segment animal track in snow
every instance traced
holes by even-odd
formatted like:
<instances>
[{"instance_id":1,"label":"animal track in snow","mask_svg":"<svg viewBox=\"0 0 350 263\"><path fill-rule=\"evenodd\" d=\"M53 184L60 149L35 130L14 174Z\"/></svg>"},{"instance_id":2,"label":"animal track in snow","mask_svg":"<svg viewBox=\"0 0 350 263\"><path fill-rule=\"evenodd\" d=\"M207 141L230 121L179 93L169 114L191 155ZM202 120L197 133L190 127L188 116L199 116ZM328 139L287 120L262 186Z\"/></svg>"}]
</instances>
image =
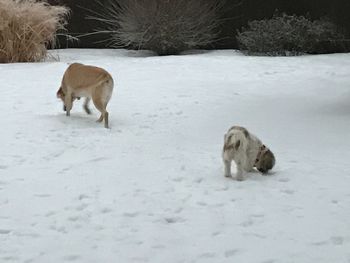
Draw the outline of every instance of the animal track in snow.
<instances>
[{"instance_id":1,"label":"animal track in snow","mask_svg":"<svg viewBox=\"0 0 350 263\"><path fill-rule=\"evenodd\" d=\"M225 186L217 188L216 187L215 191L226 191L230 188L228 186Z\"/></svg>"},{"instance_id":2,"label":"animal track in snow","mask_svg":"<svg viewBox=\"0 0 350 263\"><path fill-rule=\"evenodd\" d=\"M49 194L36 194L33 196L43 198L51 197L51 195Z\"/></svg>"},{"instance_id":3,"label":"animal track in snow","mask_svg":"<svg viewBox=\"0 0 350 263\"><path fill-rule=\"evenodd\" d=\"M202 201L198 201L197 204L201 206L207 206L208 204L207 203Z\"/></svg>"},{"instance_id":4,"label":"animal track in snow","mask_svg":"<svg viewBox=\"0 0 350 263\"><path fill-rule=\"evenodd\" d=\"M214 253L208 252L206 253L201 254L200 253L199 258L213 258L217 255Z\"/></svg>"},{"instance_id":5,"label":"animal track in snow","mask_svg":"<svg viewBox=\"0 0 350 263\"><path fill-rule=\"evenodd\" d=\"M176 96L179 98L191 98L191 96L186 94L180 94Z\"/></svg>"},{"instance_id":6,"label":"animal track in snow","mask_svg":"<svg viewBox=\"0 0 350 263\"><path fill-rule=\"evenodd\" d=\"M47 217L49 217L54 215L57 213L54 211L50 211L44 215Z\"/></svg>"},{"instance_id":7,"label":"animal track in snow","mask_svg":"<svg viewBox=\"0 0 350 263\"><path fill-rule=\"evenodd\" d=\"M126 212L122 215L126 217L132 217L130 218L137 217L139 214L139 212Z\"/></svg>"},{"instance_id":8,"label":"animal track in snow","mask_svg":"<svg viewBox=\"0 0 350 263\"><path fill-rule=\"evenodd\" d=\"M244 227L249 227L253 225L255 223L253 221L249 219L250 220L247 220L239 224L240 225Z\"/></svg>"},{"instance_id":9,"label":"animal track in snow","mask_svg":"<svg viewBox=\"0 0 350 263\"><path fill-rule=\"evenodd\" d=\"M26 160L23 156L17 155L11 155L10 158L11 156L14 160L14 164L17 165L22 165ZM6 167L7 169L7 166Z\"/></svg>"},{"instance_id":10,"label":"animal track in snow","mask_svg":"<svg viewBox=\"0 0 350 263\"><path fill-rule=\"evenodd\" d=\"M310 243L315 246L321 246L326 245L329 243L326 241L320 241L316 242Z\"/></svg>"},{"instance_id":11,"label":"animal track in snow","mask_svg":"<svg viewBox=\"0 0 350 263\"><path fill-rule=\"evenodd\" d=\"M152 129L152 127L148 125L140 125L139 128L144 129Z\"/></svg>"},{"instance_id":12,"label":"animal track in snow","mask_svg":"<svg viewBox=\"0 0 350 263\"><path fill-rule=\"evenodd\" d=\"M108 160L108 158L104 157L96 157L98 158L91 159L87 161L87 163L94 162L98 162Z\"/></svg>"},{"instance_id":13,"label":"animal track in snow","mask_svg":"<svg viewBox=\"0 0 350 263\"><path fill-rule=\"evenodd\" d=\"M225 206L225 204L223 203L214 203L216 204L212 204L211 207L218 208Z\"/></svg>"},{"instance_id":14,"label":"animal track in snow","mask_svg":"<svg viewBox=\"0 0 350 263\"><path fill-rule=\"evenodd\" d=\"M148 258L138 257L132 257L131 260L131 262L149 262L149 259Z\"/></svg>"},{"instance_id":15,"label":"animal track in snow","mask_svg":"<svg viewBox=\"0 0 350 263\"><path fill-rule=\"evenodd\" d=\"M344 241L344 238L340 236L335 236L331 237L331 240L334 245L342 245Z\"/></svg>"},{"instance_id":16,"label":"animal track in snow","mask_svg":"<svg viewBox=\"0 0 350 263\"><path fill-rule=\"evenodd\" d=\"M221 234L221 232L219 231L215 231L217 232L214 232L210 235L214 236L217 236Z\"/></svg>"},{"instance_id":17,"label":"animal track in snow","mask_svg":"<svg viewBox=\"0 0 350 263\"><path fill-rule=\"evenodd\" d=\"M175 177L177 178L173 178L172 181L176 182L180 182L183 181L184 177Z\"/></svg>"},{"instance_id":18,"label":"animal track in snow","mask_svg":"<svg viewBox=\"0 0 350 263\"><path fill-rule=\"evenodd\" d=\"M2 181L0 181L0 185L6 185L7 183L8 182Z\"/></svg>"},{"instance_id":19,"label":"animal track in snow","mask_svg":"<svg viewBox=\"0 0 350 263\"><path fill-rule=\"evenodd\" d=\"M87 208L88 206L88 204L84 203L82 204L81 204L75 207L75 210L80 211L81 211Z\"/></svg>"},{"instance_id":20,"label":"animal track in snow","mask_svg":"<svg viewBox=\"0 0 350 263\"><path fill-rule=\"evenodd\" d=\"M281 178L277 180L280 182L288 182L291 180L288 178Z\"/></svg>"},{"instance_id":21,"label":"animal track in snow","mask_svg":"<svg viewBox=\"0 0 350 263\"><path fill-rule=\"evenodd\" d=\"M57 172L60 174L66 173L67 172L71 170L72 168L72 166L71 166L64 168Z\"/></svg>"},{"instance_id":22,"label":"animal track in snow","mask_svg":"<svg viewBox=\"0 0 350 263\"><path fill-rule=\"evenodd\" d=\"M193 194L190 194L188 195L182 199L180 200L184 203L191 199L192 195Z\"/></svg>"},{"instance_id":23,"label":"animal track in snow","mask_svg":"<svg viewBox=\"0 0 350 263\"><path fill-rule=\"evenodd\" d=\"M110 208L104 207L106 208L103 208L99 211L103 214L104 214L112 212L112 209Z\"/></svg>"},{"instance_id":24,"label":"animal track in snow","mask_svg":"<svg viewBox=\"0 0 350 263\"><path fill-rule=\"evenodd\" d=\"M82 218L78 216L71 216L67 218L69 221L75 222L80 220Z\"/></svg>"},{"instance_id":25,"label":"animal track in snow","mask_svg":"<svg viewBox=\"0 0 350 263\"><path fill-rule=\"evenodd\" d=\"M29 258L31 259L27 259L22 262L24 263L31 263L35 262L35 259L33 258Z\"/></svg>"},{"instance_id":26,"label":"animal track in snow","mask_svg":"<svg viewBox=\"0 0 350 263\"><path fill-rule=\"evenodd\" d=\"M267 238L267 236L255 233L244 233L245 236L256 237L256 238L265 239Z\"/></svg>"},{"instance_id":27,"label":"animal track in snow","mask_svg":"<svg viewBox=\"0 0 350 263\"><path fill-rule=\"evenodd\" d=\"M0 235L3 235L8 234L12 232L12 230L6 229L0 229Z\"/></svg>"},{"instance_id":28,"label":"animal track in snow","mask_svg":"<svg viewBox=\"0 0 350 263\"><path fill-rule=\"evenodd\" d=\"M250 216L257 218L261 218L265 216L264 214L253 214Z\"/></svg>"},{"instance_id":29,"label":"animal track in snow","mask_svg":"<svg viewBox=\"0 0 350 263\"><path fill-rule=\"evenodd\" d=\"M203 177L199 177L195 179L194 182L199 184L205 179Z\"/></svg>"},{"instance_id":30,"label":"animal track in snow","mask_svg":"<svg viewBox=\"0 0 350 263\"><path fill-rule=\"evenodd\" d=\"M181 223L187 221L183 218L179 217L167 217L165 218L164 218L167 223L172 224L177 223Z\"/></svg>"},{"instance_id":31,"label":"animal track in snow","mask_svg":"<svg viewBox=\"0 0 350 263\"><path fill-rule=\"evenodd\" d=\"M184 208L180 207L178 208L173 212L177 214L182 212L184 210L182 209Z\"/></svg>"},{"instance_id":32,"label":"animal track in snow","mask_svg":"<svg viewBox=\"0 0 350 263\"><path fill-rule=\"evenodd\" d=\"M63 260L68 261L75 261L81 258L80 257L79 255L68 255L66 256L65 257L64 255Z\"/></svg>"},{"instance_id":33,"label":"animal track in snow","mask_svg":"<svg viewBox=\"0 0 350 263\"><path fill-rule=\"evenodd\" d=\"M35 233L26 233L18 232L14 232L14 235L18 237L29 237L33 239L34 238L39 238L40 236L39 234Z\"/></svg>"},{"instance_id":34,"label":"animal track in snow","mask_svg":"<svg viewBox=\"0 0 350 263\"><path fill-rule=\"evenodd\" d=\"M16 256L7 256L0 258L6 261L14 262L18 262L19 258Z\"/></svg>"},{"instance_id":35,"label":"animal track in snow","mask_svg":"<svg viewBox=\"0 0 350 263\"><path fill-rule=\"evenodd\" d=\"M287 194L291 195L294 194L294 190L287 189L283 189L282 191L281 189L281 192Z\"/></svg>"},{"instance_id":36,"label":"animal track in snow","mask_svg":"<svg viewBox=\"0 0 350 263\"><path fill-rule=\"evenodd\" d=\"M155 245L151 247L154 249L162 249L167 248L163 245Z\"/></svg>"},{"instance_id":37,"label":"animal track in snow","mask_svg":"<svg viewBox=\"0 0 350 263\"><path fill-rule=\"evenodd\" d=\"M238 249L231 249L233 250L229 250L225 251L225 256L226 258L231 257L237 254L239 251Z\"/></svg>"},{"instance_id":38,"label":"animal track in snow","mask_svg":"<svg viewBox=\"0 0 350 263\"><path fill-rule=\"evenodd\" d=\"M78 199L81 200L91 198L89 196L85 194L80 194L82 195L79 195Z\"/></svg>"},{"instance_id":39,"label":"animal track in snow","mask_svg":"<svg viewBox=\"0 0 350 263\"><path fill-rule=\"evenodd\" d=\"M50 226L50 229L53 230L57 231L57 232L66 234L67 232L66 228L63 226L58 227L54 225Z\"/></svg>"}]
</instances>

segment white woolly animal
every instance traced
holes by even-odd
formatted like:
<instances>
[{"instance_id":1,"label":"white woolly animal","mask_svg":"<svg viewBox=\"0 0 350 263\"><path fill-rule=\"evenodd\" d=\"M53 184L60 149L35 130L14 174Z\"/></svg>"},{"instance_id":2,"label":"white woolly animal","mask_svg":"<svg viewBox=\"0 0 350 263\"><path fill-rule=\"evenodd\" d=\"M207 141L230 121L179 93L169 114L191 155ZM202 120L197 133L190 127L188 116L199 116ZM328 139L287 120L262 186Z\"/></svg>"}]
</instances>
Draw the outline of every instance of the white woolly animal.
<instances>
[{"instance_id":1,"label":"white woolly animal","mask_svg":"<svg viewBox=\"0 0 350 263\"><path fill-rule=\"evenodd\" d=\"M242 181L244 178L243 172L250 172L256 167L260 172L264 174L273 167L275 163L275 159L273 153L254 135L248 132L248 130L243 127L238 126L234 126L229 129L224 138L224 145L222 155L223 160L225 168L225 177L231 177L231 163L233 159L237 166L237 180Z\"/></svg>"}]
</instances>

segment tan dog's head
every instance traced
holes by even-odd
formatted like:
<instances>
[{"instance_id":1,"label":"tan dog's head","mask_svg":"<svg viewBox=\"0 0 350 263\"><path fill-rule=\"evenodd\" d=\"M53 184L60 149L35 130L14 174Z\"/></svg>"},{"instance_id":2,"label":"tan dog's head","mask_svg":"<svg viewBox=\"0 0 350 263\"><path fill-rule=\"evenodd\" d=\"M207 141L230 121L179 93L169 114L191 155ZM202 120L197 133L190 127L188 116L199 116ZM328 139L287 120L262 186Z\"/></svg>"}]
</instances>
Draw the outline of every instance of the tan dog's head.
<instances>
[{"instance_id":1,"label":"tan dog's head","mask_svg":"<svg viewBox=\"0 0 350 263\"><path fill-rule=\"evenodd\" d=\"M56 94L57 98L61 99L63 103L63 110L66 111L65 100L65 94L62 88L63 87L60 87ZM76 97L72 96L72 102L76 99L80 100L80 97Z\"/></svg>"},{"instance_id":2,"label":"tan dog's head","mask_svg":"<svg viewBox=\"0 0 350 263\"><path fill-rule=\"evenodd\" d=\"M264 174L266 173L274 167L275 163L275 159L274 155L269 149L265 147L260 153L257 158L255 165L255 166L257 169L259 171Z\"/></svg>"},{"instance_id":3,"label":"tan dog's head","mask_svg":"<svg viewBox=\"0 0 350 263\"><path fill-rule=\"evenodd\" d=\"M64 105L65 99L65 93L63 91L62 87L60 87L56 94L57 98L61 99L63 103L63 110L66 111L66 106Z\"/></svg>"}]
</instances>

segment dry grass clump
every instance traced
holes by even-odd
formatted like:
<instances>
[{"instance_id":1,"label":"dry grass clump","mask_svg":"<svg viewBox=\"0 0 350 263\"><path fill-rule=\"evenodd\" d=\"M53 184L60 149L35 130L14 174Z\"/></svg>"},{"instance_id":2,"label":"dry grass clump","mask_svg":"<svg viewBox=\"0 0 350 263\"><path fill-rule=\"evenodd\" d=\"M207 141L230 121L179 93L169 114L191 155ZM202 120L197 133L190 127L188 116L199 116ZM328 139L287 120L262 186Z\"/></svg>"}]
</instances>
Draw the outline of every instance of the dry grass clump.
<instances>
[{"instance_id":1,"label":"dry grass clump","mask_svg":"<svg viewBox=\"0 0 350 263\"><path fill-rule=\"evenodd\" d=\"M66 18L69 12L68 8L61 6L52 6L45 2L34 0L0 0L0 63L23 62L32 62L39 61L45 58L47 54L47 45L55 45L57 30L64 29L66 22Z\"/></svg>"}]
</instances>

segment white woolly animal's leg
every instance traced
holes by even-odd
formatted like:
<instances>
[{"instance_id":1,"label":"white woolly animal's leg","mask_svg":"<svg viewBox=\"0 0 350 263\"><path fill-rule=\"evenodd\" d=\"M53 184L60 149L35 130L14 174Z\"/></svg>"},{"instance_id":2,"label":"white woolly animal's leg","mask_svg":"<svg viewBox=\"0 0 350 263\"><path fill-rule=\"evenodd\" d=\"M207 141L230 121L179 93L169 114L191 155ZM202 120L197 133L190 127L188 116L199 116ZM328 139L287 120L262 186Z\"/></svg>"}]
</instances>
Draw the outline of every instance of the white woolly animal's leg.
<instances>
[{"instance_id":1,"label":"white woolly animal's leg","mask_svg":"<svg viewBox=\"0 0 350 263\"><path fill-rule=\"evenodd\" d=\"M244 171L242 166L241 163L237 163L237 172L236 177L238 181L243 181L244 179L243 173Z\"/></svg>"},{"instance_id":2,"label":"white woolly animal's leg","mask_svg":"<svg viewBox=\"0 0 350 263\"><path fill-rule=\"evenodd\" d=\"M231 177L231 161L228 160L224 160L225 172L225 177Z\"/></svg>"}]
</instances>

